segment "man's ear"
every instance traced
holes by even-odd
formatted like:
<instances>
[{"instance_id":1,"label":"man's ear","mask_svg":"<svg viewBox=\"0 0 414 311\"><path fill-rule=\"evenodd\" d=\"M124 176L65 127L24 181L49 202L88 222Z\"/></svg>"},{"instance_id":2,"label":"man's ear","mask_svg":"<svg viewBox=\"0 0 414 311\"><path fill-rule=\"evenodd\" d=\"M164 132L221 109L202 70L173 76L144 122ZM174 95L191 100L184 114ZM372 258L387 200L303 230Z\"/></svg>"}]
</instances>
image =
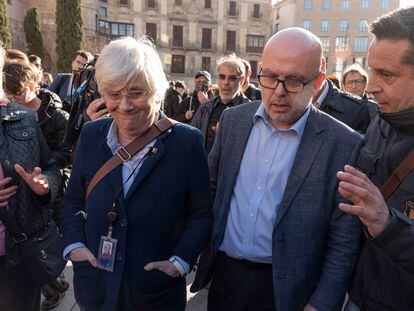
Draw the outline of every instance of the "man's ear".
<instances>
[{"instance_id":1,"label":"man's ear","mask_svg":"<svg viewBox=\"0 0 414 311\"><path fill-rule=\"evenodd\" d=\"M35 83L30 83L29 85L29 89L32 93L33 92L36 90L36 86Z\"/></svg>"},{"instance_id":2,"label":"man's ear","mask_svg":"<svg viewBox=\"0 0 414 311\"><path fill-rule=\"evenodd\" d=\"M246 76L242 76L240 79L240 86L244 85L246 78Z\"/></svg>"}]
</instances>

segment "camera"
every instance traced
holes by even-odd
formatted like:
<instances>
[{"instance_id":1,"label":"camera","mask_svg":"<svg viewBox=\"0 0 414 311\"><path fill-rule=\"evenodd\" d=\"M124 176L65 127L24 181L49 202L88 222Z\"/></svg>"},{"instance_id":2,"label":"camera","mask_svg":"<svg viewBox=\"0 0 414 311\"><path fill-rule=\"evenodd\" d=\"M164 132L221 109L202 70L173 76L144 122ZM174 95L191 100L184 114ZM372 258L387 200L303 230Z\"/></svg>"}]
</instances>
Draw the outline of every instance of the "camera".
<instances>
[{"instance_id":1,"label":"camera","mask_svg":"<svg viewBox=\"0 0 414 311\"><path fill-rule=\"evenodd\" d=\"M205 93L208 92L209 88L209 82L207 81L203 81L200 83L196 83L195 89L195 93L198 93L196 92L200 91Z\"/></svg>"},{"instance_id":2,"label":"camera","mask_svg":"<svg viewBox=\"0 0 414 311\"><path fill-rule=\"evenodd\" d=\"M65 142L71 145L75 144L80 134L82 128L85 121L83 115L89 104L94 100L101 97L99 93L95 77L95 65L99 55L95 55L93 60L85 65L85 66L74 73L73 84L72 88L76 90L71 99L71 106L70 115L65 132L64 139ZM104 108L98 107L104 110Z\"/></svg>"}]
</instances>

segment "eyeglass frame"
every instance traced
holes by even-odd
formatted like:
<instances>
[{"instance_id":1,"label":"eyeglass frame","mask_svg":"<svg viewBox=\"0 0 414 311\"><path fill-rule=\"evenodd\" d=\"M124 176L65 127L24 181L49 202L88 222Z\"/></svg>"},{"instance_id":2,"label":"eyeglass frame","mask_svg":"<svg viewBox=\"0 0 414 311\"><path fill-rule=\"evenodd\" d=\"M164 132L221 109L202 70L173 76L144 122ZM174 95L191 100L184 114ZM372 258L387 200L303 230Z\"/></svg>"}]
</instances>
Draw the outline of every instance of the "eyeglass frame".
<instances>
[{"instance_id":1,"label":"eyeglass frame","mask_svg":"<svg viewBox=\"0 0 414 311\"><path fill-rule=\"evenodd\" d=\"M231 82L235 82L239 80L239 79L244 76L242 75L238 75L240 76L234 75L228 75L222 74L218 74L218 79L222 81L226 80L226 79ZM220 78L220 76L224 76L224 78Z\"/></svg>"},{"instance_id":2,"label":"eyeglass frame","mask_svg":"<svg viewBox=\"0 0 414 311\"><path fill-rule=\"evenodd\" d=\"M346 80L344 83L345 86L350 86L354 85L358 87L360 87L367 83L362 77L361 79L351 80Z\"/></svg>"},{"instance_id":3,"label":"eyeglass frame","mask_svg":"<svg viewBox=\"0 0 414 311\"><path fill-rule=\"evenodd\" d=\"M114 91L105 91L103 95L113 102L117 102L117 103L121 102L124 97L126 97L132 101L139 100L139 101L143 100L146 96L153 94L152 93L148 91L138 90L127 93L125 93ZM138 97L136 98L131 98L131 94L133 93L138 93L143 94ZM120 95L120 98L118 99L113 98L114 93ZM112 94L112 95L110 94L111 92Z\"/></svg>"},{"instance_id":4,"label":"eyeglass frame","mask_svg":"<svg viewBox=\"0 0 414 311\"><path fill-rule=\"evenodd\" d=\"M291 93L298 93L302 92L306 85L317 78L317 77L324 72L320 71L319 71L313 75L309 78L305 80L285 79L284 80L278 79L274 79L278 82L277 83L275 87L268 87L262 84L260 80L261 77L277 77L274 75L265 75L261 74L262 70L262 68L257 76L259 83L262 87L275 90L278 86L281 82L282 83L284 90ZM285 82L286 80L290 81L294 81L302 84L302 89L299 91L289 91L286 87Z\"/></svg>"}]
</instances>

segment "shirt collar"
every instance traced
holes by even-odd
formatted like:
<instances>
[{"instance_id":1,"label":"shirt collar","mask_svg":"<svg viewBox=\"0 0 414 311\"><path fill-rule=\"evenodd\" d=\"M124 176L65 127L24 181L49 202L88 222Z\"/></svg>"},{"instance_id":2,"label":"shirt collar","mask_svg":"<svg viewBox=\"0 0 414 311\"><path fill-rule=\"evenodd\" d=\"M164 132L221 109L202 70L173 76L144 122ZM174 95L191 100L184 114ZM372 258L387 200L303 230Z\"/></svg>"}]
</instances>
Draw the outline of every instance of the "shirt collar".
<instances>
[{"instance_id":1,"label":"shirt collar","mask_svg":"<svg viewBox=\"0 0 414 311\"><path fill-rule=\"evenodd\" d=\"M329 88L328 84L326 80L324 80L321 91L318 93L317 97L314 101L313 104L316 108L320 108L328 93L329 89Z\"/></svg>"},{"instance_id":2,"label":"shirt collar","mask_svg":"<svg viewBox=\"0 0 414 311\"><path fill-rule=\"evenodd\" d=\"M107 144L108 146L111 150L113 154L115 153L122 147L120 143L119 142L117 134L118 132L118 127L114 121L112 121L111 125L108 132L106 140L107 140Z\"/></svg>"},{"instance_id":3,"label":"shirt collar","mask_svg":"<svg viewBox=\"0 0 414 311\"><path fill-rule=\"evenodd\" d=\"M288 129L279 129L274 127L271 123L269 119L269 117L265 110L263 102L259 107L255 114L253 118L253 120L254 126L259 120L263 120L265 124L269 127L274 131L283 132L293 131L297 133L297 134L300 140L301 139L310 111L311 104L309 104L302 116Z\"/></svg>"}]
</instances>

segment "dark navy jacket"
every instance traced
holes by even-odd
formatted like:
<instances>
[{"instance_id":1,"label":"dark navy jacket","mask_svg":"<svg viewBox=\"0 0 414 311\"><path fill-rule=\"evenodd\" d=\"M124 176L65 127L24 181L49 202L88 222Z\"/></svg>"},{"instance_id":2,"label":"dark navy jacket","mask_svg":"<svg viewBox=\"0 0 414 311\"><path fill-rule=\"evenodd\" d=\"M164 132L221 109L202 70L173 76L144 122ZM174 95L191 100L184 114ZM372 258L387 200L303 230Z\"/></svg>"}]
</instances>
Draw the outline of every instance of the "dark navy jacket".
<instances>
[{"instance_id":1,"label":"dark navy jacket","mask_svg":"<svg viewBox=\"0 0 414 311\"><path fill-rule=\"evenodd\" d=\"M122 192L119 199L118 220L114 227L113 237L118 240L114 273L106 272L93 267L87 262L74 263L74 283L76 300L86 310L115 310L120 307L124 310L184 310L186 298L185 278L173 278L159 271L145 272L144 267L148 262L167 260L174 254L193 266L210 233L211 217L209 198L208 167L201 134L198 130L183 124L177 124L168 132L161 135L153 146L158 149L146 158L126 196ZM96 257L101 236L107 234L109 224L105 216L112 206L115 191L120 187L122 180L122 170L121 165L105 177L94 189L85 204L85 191L94 174L112 155L106 142L106 138L112 118L84 124L70 180L62 206L62 223L64 247L76 242L84 242ZM75 214L84 209L88 218L84 222Z\"/></svg>"}]
</instances>

